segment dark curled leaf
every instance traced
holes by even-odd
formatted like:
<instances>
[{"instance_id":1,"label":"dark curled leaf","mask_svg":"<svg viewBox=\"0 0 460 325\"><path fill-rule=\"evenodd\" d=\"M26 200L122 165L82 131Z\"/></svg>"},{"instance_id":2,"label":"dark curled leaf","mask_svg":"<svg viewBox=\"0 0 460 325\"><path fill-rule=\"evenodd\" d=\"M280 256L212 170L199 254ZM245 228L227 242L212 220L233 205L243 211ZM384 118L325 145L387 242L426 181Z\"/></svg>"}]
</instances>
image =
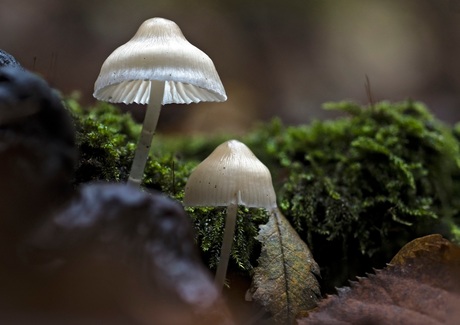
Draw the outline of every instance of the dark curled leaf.
<instances>
[{"instance_id":1,"label":"dark curled leaf","mask_svg":"<svg viewBox=\"0 0 460 325\"><path fill-rule=\"evenodd\" d=\"M321 291L316 277L321 272L309 249L279 210L275 209L271 214L268 223L260 227L258 239L262 244L262 251L259 260L259 266L255 268L251 290L253 299L267 309L271 314L276 322L282 324L293 324L298 313L313 309L316 305Z\"/></svg>"},{"instance_id":2,"label":"dark curled leaf","mask_svg":"<svg viewBox=\"0 0 460 325\"><path fill-rule=\"evenodd\" d=\"M339 289L338 295L331 296L320 303L319 307L306 318L299 320L299 325L316 324L438 324L458 324L460 316L460 248L438 235L431 235L414 240L401 249L389 265L385 269L376 271L376 273L352 283L351 288Z\"/></svg>"}]
</instances>

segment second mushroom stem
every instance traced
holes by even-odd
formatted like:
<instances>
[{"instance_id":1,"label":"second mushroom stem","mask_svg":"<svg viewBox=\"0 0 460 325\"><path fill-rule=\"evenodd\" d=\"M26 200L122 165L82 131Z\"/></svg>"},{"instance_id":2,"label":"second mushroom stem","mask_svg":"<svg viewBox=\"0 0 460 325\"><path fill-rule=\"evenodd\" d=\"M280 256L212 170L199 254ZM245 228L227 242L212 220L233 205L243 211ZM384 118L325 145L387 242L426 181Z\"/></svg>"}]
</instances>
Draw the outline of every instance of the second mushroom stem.
<instances>
[{"instance_id":1,"label":"second mushroom stem","mask_svg":"<svg viewBox=\"0 0 460 325\"><path fill-rule=\"evenodd\" d=\"M157 125L161 109L164 93L165 84L164 81L160 81L152 80L150 87L150 97L146 112L139 141L135 153L129 177L127 183L133 186L140 187L142 180L152 141Z\"/></svg>"},{"instance_id":2,"label":"second mushroom stem","mask_svg":"<svg viewBox=\"0 0 460 325\"><path fill-rule=\"evenodd\" d=\"M224 284L229 261L236 223L236 221L238 206L237 204L230 204L227 208L227 214L223 239L220 258L216 272L215 279L215 284L220 291L223 288Z\"/></svg>"}]
</instances>

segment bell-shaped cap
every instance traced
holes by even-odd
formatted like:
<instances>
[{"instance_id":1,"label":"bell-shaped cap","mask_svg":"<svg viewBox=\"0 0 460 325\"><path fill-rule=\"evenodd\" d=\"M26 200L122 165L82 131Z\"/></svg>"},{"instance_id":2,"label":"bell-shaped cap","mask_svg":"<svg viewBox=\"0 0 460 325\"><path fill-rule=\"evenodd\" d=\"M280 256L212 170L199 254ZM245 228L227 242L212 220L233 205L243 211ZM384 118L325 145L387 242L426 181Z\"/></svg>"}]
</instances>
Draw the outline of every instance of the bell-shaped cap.
<instances>
[{"instance_id":1,"label":"bell-shaped cap","mask_svg":"<svg viewBox=\"0 0 460 325\"><path fill-rule=\"evenodd\" d=\"M246 145L236 140L230 140L220 145L204 160L194 169L188 180L185 189L184 206L227 206L231 204L244 205L248 207L253 207L271 209L276 207L276 197L272 182L270 171L253 153Z\"/></svg>"},{"instance_id":2,"label":"bell-shaped cap","mask_svg":"<svg viewBox=\"0 0 460 325\"><path fill-rule=\"evenodd\" d=\"M105 60L95 84L93 96L99 100L117 103L121 102L127 104L132 103L145 104L149 102L151 80L165 81L165 89L162 104L178 103L177 104L205 101L225 101L227 97L225 91L212 60L202 51L187 41L177 24L172 21L161 18L152 18L144 22L130 41L119 47Z\"/></svg>"}]
</instances>

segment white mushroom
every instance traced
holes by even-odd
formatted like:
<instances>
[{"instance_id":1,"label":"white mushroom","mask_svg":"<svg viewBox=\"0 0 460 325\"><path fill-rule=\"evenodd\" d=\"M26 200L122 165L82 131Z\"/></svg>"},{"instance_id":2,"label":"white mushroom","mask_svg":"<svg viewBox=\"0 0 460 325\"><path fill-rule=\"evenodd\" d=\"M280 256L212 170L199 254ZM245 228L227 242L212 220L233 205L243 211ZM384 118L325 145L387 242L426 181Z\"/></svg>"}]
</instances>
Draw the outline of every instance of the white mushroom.
<instances>
[{"instance_id":1,"label":"white mushroom","mask_svg":"<svg viewBox=\"0 0 460 325\"><path fill-rule=\"evenodd\" d=\"M212 101L221 102L227 99L226 93L212 61L206 54L188 42L183 35L179 27L172 21L161 18L153 18L144 22L130 41L116 49L104 62L95 84L93 96L99 100L115 103L129 103L148 104L141 135L132 166L128 183L137 186L141 183L145 166L162 105L173 103L182 104L197 103L201 101Z\"/></svg>"},{"instance_id":2,"label":"white mushroom","mask_svg":"<svg viewBox=\"0 0 460 325\"><path fill-rule=\"evenodd\" d=\"M230 140L220 145L203 161L196 167L190 176L185 187L184 206L224 206L228 208L220 259L216 273L215 282L218 287L222 288L224 283L235 229L238 205L249 207L263 208L270 210L277 207L276 197L272 182L270 171L252 152L246 145L236 140Z\"/></svg>"}]
</instances>

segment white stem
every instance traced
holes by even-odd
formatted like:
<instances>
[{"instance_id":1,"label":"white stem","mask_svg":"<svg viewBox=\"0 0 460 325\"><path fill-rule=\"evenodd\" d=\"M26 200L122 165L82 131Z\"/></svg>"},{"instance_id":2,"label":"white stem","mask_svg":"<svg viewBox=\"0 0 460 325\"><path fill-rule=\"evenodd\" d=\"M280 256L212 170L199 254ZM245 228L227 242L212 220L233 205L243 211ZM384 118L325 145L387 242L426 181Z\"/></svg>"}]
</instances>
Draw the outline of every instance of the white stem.
<instances>
[{"instance_id":1,"label":"white stem","mask_svg":"<svg viewBox=\"0 0 460 325\"><path fill-rule=\"evenodd\" d=\"M151 80L151 85L149 101L145 115L142 129L139 141L135 153L130 173L127 184L137 187L140 187L142 180L153 137L154 135L161 110L161 106L164 94L164 81Z\"/></svg>"},{"instance_id":2,"label":"white stem","mask_svg":"<svg viewBox=\"0 0 460 325\"><path fill-rule=\"evenodd\" d=\"M234 234L236 223L236 218L237 214L238 206L237 204L230 204L227 208L227 214L223 239L220 258L215 277L215 281L216 287L220 290L222 289L225 281L225 278L229 261Z\"/></svg>"}]
</instances>

